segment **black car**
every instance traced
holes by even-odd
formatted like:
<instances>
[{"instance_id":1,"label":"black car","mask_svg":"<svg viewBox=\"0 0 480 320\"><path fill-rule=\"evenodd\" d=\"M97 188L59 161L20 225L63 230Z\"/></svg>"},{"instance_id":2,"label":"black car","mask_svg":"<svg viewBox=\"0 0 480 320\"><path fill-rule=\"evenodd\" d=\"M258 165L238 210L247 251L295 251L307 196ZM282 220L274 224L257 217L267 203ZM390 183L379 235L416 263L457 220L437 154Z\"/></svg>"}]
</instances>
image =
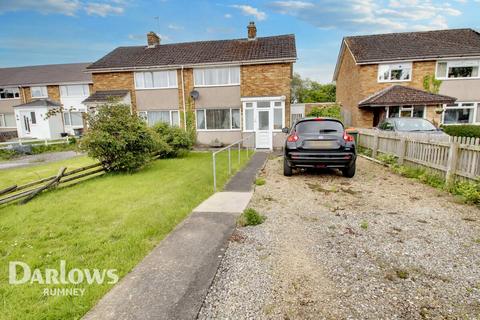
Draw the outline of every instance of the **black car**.
<instances>
[{"instance_id":1,"label":"black car","mask_svg":"<svg viewBox=\"0 0 480 320\"><path fill-rule=\"evenodd\" d=\"M355 174L356 151L354 138L346 132L341 121L331 118L303 118L295 122L291 130L285 127L282 131L289 134L287 137L284 150L284 176L292 176L292 170L296 168L336 168L340 169L345 177L353 177Z\"/></svg>"}]
</instances>

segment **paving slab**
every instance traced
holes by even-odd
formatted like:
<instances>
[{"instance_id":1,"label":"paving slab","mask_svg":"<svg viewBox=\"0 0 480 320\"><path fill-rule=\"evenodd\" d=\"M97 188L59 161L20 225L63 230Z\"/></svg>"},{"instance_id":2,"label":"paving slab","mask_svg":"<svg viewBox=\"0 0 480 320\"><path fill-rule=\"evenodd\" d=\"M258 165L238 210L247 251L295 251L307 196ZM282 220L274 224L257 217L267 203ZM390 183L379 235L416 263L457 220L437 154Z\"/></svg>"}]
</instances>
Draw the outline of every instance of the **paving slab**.
<instances>
[{"instance_id":1,"label":"paving slab","mask_svg":"<svg viewBox=\"0 0 480 320\"><path fill-rule=\"evenodd\" d=\"M224 189L224 191L231 191L248 192L253 190L253 184L256 176L259 170L264 166L270 152L257 151L252 157L247 165L233 177L227 184Z\"/></svg>"},{"instance_id":2,"label":"paving slab","mask_svg":"<svg viewBox=\"0 0 480 320\"><path fill-rule=\"evenodd\" d=\"M202 203L196 208L192 211L197 212L212 212L241 213L245 209L249 202L254 192L218 192L213 195Z\"/></svg>"}]
</instances>

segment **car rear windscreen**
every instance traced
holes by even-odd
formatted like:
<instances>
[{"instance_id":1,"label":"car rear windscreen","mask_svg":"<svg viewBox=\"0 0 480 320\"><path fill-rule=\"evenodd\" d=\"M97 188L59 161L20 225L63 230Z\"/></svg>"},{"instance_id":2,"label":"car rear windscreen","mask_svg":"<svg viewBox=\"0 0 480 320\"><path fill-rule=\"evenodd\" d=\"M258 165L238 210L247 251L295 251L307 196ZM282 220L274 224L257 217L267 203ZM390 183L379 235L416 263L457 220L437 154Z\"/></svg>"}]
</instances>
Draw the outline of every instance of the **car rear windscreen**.
<instances>
[{"instance_id":1,"label":"car rear windscreen","mask_svg":"<svg viewBox=\"0 0 480 320\"><path fill-rule=\"evenodd\" d=\"M297 124L295 128L297 134L316 134L323 133L334 134L338 133L339 134L343 134L344 129L342 124L340 122L328 120L312 120L310 121L303 121Z\"/></svg>"}]
</instances>

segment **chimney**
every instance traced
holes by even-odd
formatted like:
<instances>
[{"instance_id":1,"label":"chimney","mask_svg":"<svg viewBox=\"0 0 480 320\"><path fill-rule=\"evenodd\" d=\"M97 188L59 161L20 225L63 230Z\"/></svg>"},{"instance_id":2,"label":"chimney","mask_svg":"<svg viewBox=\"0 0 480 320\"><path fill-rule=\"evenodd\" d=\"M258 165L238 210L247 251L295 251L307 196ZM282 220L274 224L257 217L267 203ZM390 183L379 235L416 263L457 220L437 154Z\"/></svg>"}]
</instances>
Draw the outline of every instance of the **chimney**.
<instances>
[{"instance_id":1,"label":"chimney","mask_svg":"<svg viewBox=\"0 0 480 320\"><path fill-rule=\"evenodd\" d=\"M256 38L257 30L254 22L252 20L247 27L248 31L248 40L255 40Z\"/></svg>"},{"instance_id":2,"label":"chimney","mask_svg":"<svg viewBox=\"0 0 480 320\"><path fill-rule=\"evenodd\" d=\"M148 46L149 48L153 48L160 44L160 37L154 32L152 31L147 34L147 40Z\"/></svg>"}]
</instances>

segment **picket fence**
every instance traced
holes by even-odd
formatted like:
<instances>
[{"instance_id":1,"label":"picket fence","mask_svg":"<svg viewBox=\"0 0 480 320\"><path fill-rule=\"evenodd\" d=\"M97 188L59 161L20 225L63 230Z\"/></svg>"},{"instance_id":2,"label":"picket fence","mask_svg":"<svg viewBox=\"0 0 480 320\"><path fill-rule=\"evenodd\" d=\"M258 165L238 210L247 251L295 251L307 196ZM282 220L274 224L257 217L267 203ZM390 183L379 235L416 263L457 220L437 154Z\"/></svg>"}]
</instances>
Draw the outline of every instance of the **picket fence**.
<instances>
[{"instance_id":1,"label":"picket fence","mask_svg":"<svg viewBox=\"0 0 480 320\"><path fill-rule=\"evenodd\" d=\"M480 181L480 138L454 137L450 137L442 135L431 135L403 134L387 132L382 132L372 129L360 129L358 142L361 147L367 148L372 150L372 156L376 157L378 153L389 154L396 156L399 164L411 163L431 169L443 175L449 184L457 178Z\"/></svg>"}]
</instances>

